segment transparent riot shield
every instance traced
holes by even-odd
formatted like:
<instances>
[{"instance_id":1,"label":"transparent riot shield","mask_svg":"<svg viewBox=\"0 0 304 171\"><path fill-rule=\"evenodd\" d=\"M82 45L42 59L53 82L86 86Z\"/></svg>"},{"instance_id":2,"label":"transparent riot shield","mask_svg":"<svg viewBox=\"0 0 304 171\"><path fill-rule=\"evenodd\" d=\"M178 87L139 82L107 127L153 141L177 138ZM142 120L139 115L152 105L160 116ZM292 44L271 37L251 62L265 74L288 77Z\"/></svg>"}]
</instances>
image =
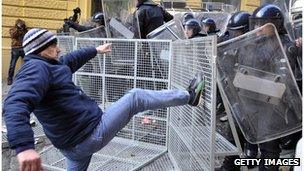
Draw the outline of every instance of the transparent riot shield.
<instances>
[{"instance_id":1,"label":"transparent riot shield","mask_svg":"<svg viewBox=\"0 0 304 171\"><path fill-rule=\"evenodd\" d=\"M218 56L217 60L219 81L219 86L223 92L222 97L226 100L230 107L233 115L247 140L252 143L261 143L285 136L301 130L302 116L302 105L301 96L287 58L274 25L267 24L262 27L247 33L241 36L222 43L218 45Z\"/></svg>"},{"instance_id":2,"label":"transparent riot shield","mask_svg":"<svg viewBox=\"0 0 304 171\"><path fill-rule=\"evenodd\" d=\"M188 11L184 12L176 12L173 14L174 18L174 19L180 21L183 25L183 17L185 13L192 13L194 15L193 11Z\"/></svg>"},{"instance_id":3,"label":"transparent riot shield","mask_svg":"<svg viewBox=\"0 0 304 171\"><path fill-rule=\"evenodd\" d=\"M86 31L80 32L75 33L75 36L78 37L96 38L106 38L107 34L106 33L105 27L103 26L102 26L92 29Z\"/></svg>"},{"instance_id":4,"label":"transparent riot shield","mask_svg":"<svg viewBox=\"0 0 304 171\"><path fill-rule=\"evenodd\" d=\"M171 40L186 39L184 32L184 30L182 24L179 20L174 19L164 24L158 28L151 32L147 35L147 38L152 39L164 39Z\"/></svg>"},{"instance_id":5,"label":"transparent riot shield","mask_svg":"<svg viewBox=\"0 0 304 171\"><path fill-rule=\"evenodd\" d=\"M136 0L102 0L103 4L103 10L105 18L105 22L107 33L107 37L110 38L120 38L127 39L140 38L140 35L138 19L136 15L135 16L136 6Z\"/></svg>"},{"instance_id":6,"label":"transparent riot shield","mask_svg":"<svg viewBox=\"0 0 304 171\"><path fill-rule=\"evenodd\" d=\"M196 12L195 14L195 18L196 18L200 21L202 21L202 19L209 18L213 19L215 21L217 29L221 30L220 31L219 36L220 36L225 33L227 26L229 20L231 16L231 13L223 12Z\"/></svg>"}]
</instances>

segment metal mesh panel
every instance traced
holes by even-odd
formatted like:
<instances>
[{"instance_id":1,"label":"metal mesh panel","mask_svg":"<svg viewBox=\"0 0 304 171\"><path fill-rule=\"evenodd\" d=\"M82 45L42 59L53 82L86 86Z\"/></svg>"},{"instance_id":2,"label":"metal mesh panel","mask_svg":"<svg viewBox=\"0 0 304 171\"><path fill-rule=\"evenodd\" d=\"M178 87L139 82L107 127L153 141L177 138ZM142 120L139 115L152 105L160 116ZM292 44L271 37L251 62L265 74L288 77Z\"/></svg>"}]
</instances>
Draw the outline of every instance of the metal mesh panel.
<instances>
[{"instance_id":1,"label":"metal mesh panel","mask_svg":"<svg viewBox=\"0 0 304 171\"><path fill-rule=\"evenodd\" d=\"M82 67L77 71L79 72L83 72L91 74L95 74L102 73L103 69L102 71L103 65L102 66L103 60L103 56L99 54L97 56L89 61ZM79 49L89 47L96 47L104 43L102 42L104 41L91 41L87 39L83 38L77 38L76 44L76 48Z\"/></svg>"},{"instance_id":2,"label":"metal mesh panel","mask_svg":"<svg viewBox=\"0 0 304 171\"><path fill-rule=\"evenodd\" d=\"M215 84L215 41L216 43L215 37L210 36L205 38L200 39L186 40L173 42L172 48L173 52L172 61L172 68L171 87L174 89L180 89L187 86L189 82L198 71L202 71L206 80L205 85L206 87L202 97L201 102L198 107L182 106L171 108L170 115L169 150L178 164L178 167L183 170L213 170L214 164L215 121L215 91L216 93Z\"/></svg>"},{"instance_id":3,"label":"metal mesh panel","mask_svg":"<svg viewBox=\"0 0 304 171\"><path fill-rule=\"evenodd\" d=\"M93 155L88 170L92 171L107 170L131 170L139 166L158 156L164 152L166 148L161 146L149 145L149 146L145 143L134 143L134 141L120 138L114 138L109 144L99 151ZM48 168L48 170L61 170L66 169L66 161L64 157L59 150L52 146L50 146L41 152L41 160L42 158L44 168Z\"/></svg>"},{"instance_id":4,"label":"metal mesh panel","mask_svg":"<svg viewBox=\"0 0 304 171\"><path fill-rule=\"evenodd\" d=\"M73 51L74 47L74 37L72 36L57 36L58 42L58 46L60 47L60 51L59 56L62 56Z\"/></svg>"},{"instance_id":5,"label":"metal mesh panel","mask_svg":"<svg viewBox=\"0 0 304 171\"><path fill-rule=\"evenodd\" d=\"M152 163L148 165L142 169L140 170L145 171L170 171L175 170L174 167L174 166L170 158L169 157L168 153L164 155L163 156L156 160Z\"/></svg>"}]
</instances>

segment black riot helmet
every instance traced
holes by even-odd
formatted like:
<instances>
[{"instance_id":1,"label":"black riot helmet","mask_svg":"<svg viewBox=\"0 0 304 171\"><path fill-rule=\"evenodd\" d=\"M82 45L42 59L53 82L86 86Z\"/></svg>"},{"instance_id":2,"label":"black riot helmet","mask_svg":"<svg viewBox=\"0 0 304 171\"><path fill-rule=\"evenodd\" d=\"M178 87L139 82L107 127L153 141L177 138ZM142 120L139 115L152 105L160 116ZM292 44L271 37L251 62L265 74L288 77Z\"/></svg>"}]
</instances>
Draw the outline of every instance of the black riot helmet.
<instances>
[{"instance_id":1,"label":"black riot helmet","mask_svg":"<svg viewBox=\"0 0 304 171\"><path fill-rule=\"evenodd\" d=\"M185 29L191 29L193 33L194 34L190 37L196 37L194 36L198 35L201 30L201 27L199 21L196 19L189 19L185 24Z\"/></svg>"},{"instance_id":2,"label":"black riot helmet","mask_svg":"<svg viewBox=\"0 0 304 171\"><path fill-rule=\"evenodd\" d=\"M92 21L99 24L104 26L105 25L104 18L104 14L100 12L98 13L97 13L92 17Z\"/></svg>"},{"instance_id":3,"label":"black riot helmet","mask_svg":"<svg viewBox=\"0 0 304 171\"><path fill-rule=\"evenodd\" d=\"M252 30L266 24L267 23L271 23L275 25L277 30L278 30L279 34L285 34L286 32L284 26L284 17L282 12L280 8L272 4L266 4L259 7L254 11L252 15L249 19L249 22L250 30Z\"/></svg>"},{"instance_id":4,"label":"black riot helmet","mask_svg":"<svg viewBox=\"0 0 304 171\"><path fill-rule=\"evenodd\" d=\"M188 12L187 12L183 14L182 19L182 23L184 27L186 23L186 22L191 19L194 19L194 15L192 13Z\"/></svg>"},{"instance_id":5,"label":"black riot helmet","mask_svg":"<svg viewBox=\"0 0 304 171\"><path fill-rule=\"evenodd\" d=\"M231 17L228 22L227 28L230 30L241 30L245 32L247 32L249 29L249 20L250 14L247 12L243 11L239 11L239 12L234 13Z\"/></svg>"},{"instance_id":6,"label":"black riot helmet","mask_svg":"<svg viewBox=\"0 0 304 171\"><path fill-rule=\"evenodd\" d=\"M217 32L216 28L216 24L214 20L210 18L203 18L201 22L201 25L206 27L207 25L208 29L209 30L205 30L209 35L209 33L213 33Z\"/></svg>"},{"instance_id":7,"label":"black riot helmet","mask_svg":"<svg viewBox=\"0 0 304 171\"><path fill-rule=\"evenodd\" d=\"M250 14L248 12L240 11L235 13L234 13L231 17L228 22L227 29L228 29L229 37L232 38L239 36L249 31L249 20Z\"/></svg>"}]
</instances>

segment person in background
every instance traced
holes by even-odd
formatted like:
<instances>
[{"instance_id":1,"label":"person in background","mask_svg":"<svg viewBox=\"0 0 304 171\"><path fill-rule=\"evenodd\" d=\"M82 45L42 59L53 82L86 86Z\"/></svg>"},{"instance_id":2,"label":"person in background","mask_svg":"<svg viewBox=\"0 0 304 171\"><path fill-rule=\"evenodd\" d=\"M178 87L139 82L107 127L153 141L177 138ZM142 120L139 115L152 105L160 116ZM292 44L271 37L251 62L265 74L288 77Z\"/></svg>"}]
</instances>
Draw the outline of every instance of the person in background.
<instances>
[{"instance_id":1,"label":"person in background","mask_svg":"<svg viewBox=\"0 0 304 171\"><path fill-rule=\"evenodd\" d=\"M104 18L104 14L101 12L99 12L92 16L92 17L91 21L93 22L93 26L87 26L81 25L77 23L72 21L73 20L67 20L65 21L66 23L67 24L72 28L78 31L79 32L81 32L93 29L97 27L105 26Z\"/></svg>"},{"instance_id":2,"label":"person in background","mask_svg":"<svg viewBox=\"0 0 304 171\"><path fill-rule=\"evenodd\" d=\"M20 56L22 58L24 57L24 53L22 45L22 41L24 36L27 32L28 30L24 20L18 19L15 22L15 23L14 27L9 30L10 35L12 40L11 45L11 58L9 68L7 81L7 85L11 85L13 82L14 73L16 64Z\"/></svg>"},{"instance_id":3,"label":"person in background","mask_svg":"<svg viewBox=\"0 0 304 171\"><path fill-rule=\"evenodd\" d=\"M187 12L183 14L182 19L182 24L184 28L186 23L186 22L191 19L194 19L195 18L193 14L194 13L188 12Z\"/></svg>"},{"instance_id":4,"label":"person in background","mask_svg":"<svg viewBox=\"0 0 304 171\"><path fill-rule=\"evenodd\" d=\"M297 55L298 55L297 51L297 47L295 42L291 42L284 26L284 16L280 8L274 5L270 4L265 4L256 9L250 17L249 21L250 29L251 30L255 29L268 23L272 23L275 26L287 57L292 71L295 76L299 70L296 69L297 66L296 63ZM286 137L277 139L263 143L259 144L260 149L261 153L261 158L279 158L281 151L281 147L284 143L283 139L295 138L300 139L296 137L299 133L295 133ZM261 165L259 166L259 170L264 171L277 171L279 168L279 166L264 166L264 161L263 159ZM265 34L274 33L272 30L265 29Z\"/></svg>"},{"instance_id":5,"label":"person in background","mask_svg":"<svg viewBox=\"0 0 304 171\"><path fill-rule=\"evenodd\" d=\"M210 18L203 18L201 22L202 31L209 36L210 35L217 35L217 34L220 30L219 31L216 27L216 24L214 20Z\"/></svg>"},{"instance_id":6,"label":"person in background","mask_svg":"<svg viewBox=\"0 0 304 171\"><path fill-rule=\"evenodd\" d=\"M173 16L169 13L162 7L156 4L151 0L138 0L137 3L136 8L137 6L137 10L135 14L138 17L139 27L142 39L146 39L146 36L151 32L160 26L169 21L173 19Z\"/></svg>"},{"instance_id":7,"label":"person in background","mask_svg":"<svg viewBox=\"0 0 304 171\"><path fill-rule=\"evenodd\" d=\"M240 36L248 32L249 30L249 20L250 14L247 12L243 11L239 11L239 12L234 13L229 20L227 25L228 35L227 33L225 37L219 37L220 41L226 41L233 38ZM247 159L248 158L257 158L258 150L258 145L247 142L242 133L239 127L235 123L236 127L236 128L242 148ZM234 160L240 156L226 156L224 162L224 163L221 168L221 171L236 171L240 170L240 167L234 165ZM235 144L232 133L230 128L228 128L228 134L227 140L234 144ZM222 107L224 106L220 94L218 94L217 99L219 99L217 106L221 106ZM252 168L254 166L248 166L248 168ZM219 111L226 110L224 109L220 109Z\"/></svg>"},{"instance_id":8,"label":"person in background","mask_svg":"<svg viewBox=\"0 0 304 171\"><path fill-rule=\"evenodd\" d=\"M189 19L185 24L185 34L187 39L197 38L198 37L202 37L207 36L203 34L199 32L201 32L201 27L199 21L196 19Z\"/></svg>"}]
</instances>

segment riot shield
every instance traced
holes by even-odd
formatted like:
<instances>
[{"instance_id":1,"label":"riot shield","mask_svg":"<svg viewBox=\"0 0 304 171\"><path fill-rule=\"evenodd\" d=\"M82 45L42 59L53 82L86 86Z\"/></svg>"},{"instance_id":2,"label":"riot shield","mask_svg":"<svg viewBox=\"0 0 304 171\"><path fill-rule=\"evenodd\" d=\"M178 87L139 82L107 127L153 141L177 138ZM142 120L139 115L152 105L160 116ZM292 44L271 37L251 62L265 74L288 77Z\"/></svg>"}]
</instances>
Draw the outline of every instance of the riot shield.
<instances>
[{"instance_id":1,"label":"riot shield","mask_svg":"<svg viewBox=\"0 0 304 171\"><path fill-rule=\"evenodd\" d=\"M220 30L219 36L220 36L225 33L228 22L231 16L231 13L223 12L196 12L195 14L195 18L196 18L200 21L202 21L202 19L209 18L213 19L216 23L216 28Z\"/></svg>"},{"instance_id":2,"label":"riot shield","mask_svg":"<svg viewBox=\"0 0 304 171\"><path fill-rule=\"evenodd\" d=\"M182 24L179 20L174 19L164 24L158 28L151 32L147 35L147 38L152 39L164 39L171 40L186 39L184 32L184 30Z\"/></svg>"},{"instance_id":3,"label":"riot shield","mask_svg":"<svg viewBox=\"0 0 304 171\"><path fill-rule=\"evenodd\" d=\"M185 12L175 12L173 16L174 16L174 20L178 20L179 21L183 24L183 17L185 13L192 13L194 15L193 11L187 11Z\"/></svg>"},{"instance_id":4,"label":"riot shield","mask_svg":"<svg viewBox=\"0 0 304 171\"><path fill-rule=\"evenodd\" d=\"M105 24L107 32L107 37L110 38L121 38L125 39L140 38L140 33L138 19L136 15L135 16L136 6L136 0L102 0L103 4L103 10L105 18Z\"/></svg>"},{"instance_id":5,"label":"riot shield","mask_svg":"<svg viewBox=\"0 0 304 171\"><path fill-rule=\"evenodd\" d=\"M262 27L236 38L229 40L218 45L218 56L217 60L218 70L218 81L222 94L223 99L229 104L232 113L247 140L252 143L261 143L285 136L301 130L302 116L302 105L301 96L287 58L274 25L267 24Z\"/></svg>"},{"instance_id":6,"label":"riot shield","mask_svg":"<svg viewBox=\"0 0 304 171\"><path fill-rule=\"evenodd\" d=\"M75 36L78 37L96 38L106 38L107 34L106 36L106 31L104 26L102 26L92 29L86 31L80 32L75 33Z\"/></svg>"}]
</instances>

